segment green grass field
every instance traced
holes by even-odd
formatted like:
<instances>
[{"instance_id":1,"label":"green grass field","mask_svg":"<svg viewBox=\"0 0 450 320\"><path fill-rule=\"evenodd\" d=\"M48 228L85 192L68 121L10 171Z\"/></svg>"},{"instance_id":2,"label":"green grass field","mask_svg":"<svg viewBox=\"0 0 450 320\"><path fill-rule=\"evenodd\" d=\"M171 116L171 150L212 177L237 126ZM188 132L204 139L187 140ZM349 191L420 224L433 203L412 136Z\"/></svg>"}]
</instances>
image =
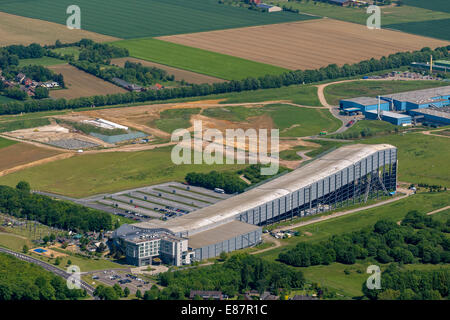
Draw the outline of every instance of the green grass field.
<instances>
[{"instance_id":1,"label":"green grass field","mask_svg":"<svg viewBox=\"0 0 450 320\"><path fill-rule=\"evenodd\" d=\"M136 39L113 42L114 45L128 49L132 57L155 62L162 64L187 70L228 80L235 80L244 79L248 77L257 77L269 74L276 75L287 71L286 69L231 56L186 46L155 39Z\"/></svg>"},{"instance_id":2,"label":"green grass field","mask_svg":"<svg viewBox=\"0 0 450 320\"><path fill-rule=\"evenodd\" d=\"M355 134L361 135L361 132L365 130L370 130L370 133L375 136L375 135L388 134L397 130L405 129L403 128L384 121L370 120L360 120L350 128L345 131L345 135ZM329 137L333 138L338 135L332 135Z\"/></svg>"},{"instance_id":3,"label":"green grass field","mask_svg":"<svg viewBox=\"0 0 450 320\"><path fill-rule=\"evenodd\" d=\"M0 149L13 145L17 143L19 142L7 139L0 137Z\"/></svg>"},{"instance_id":4,"label":"green grass field","mask_svg":"<svg viewBox=\"0 0 450 320\"><path fill-rule=\"evenodd\" d=\"M375 97L378 95L387 94L431 88L442 86L447 86L448 82L436 81L430 81L426 80L422 81L388 81L390 80L382 81L357 81L345 83L341 83L328 86L323 90L328 103L334 105L338 105L340 100L350 98L366 96L367 97Z\"/></svg>"},{"instance_id":5,"label":"green grass field","mask_svg":"<svg viewBox=\"0 0 450 320\"><path fill-rule=\"evenodd\" d=\"M226 97L226 101L224 103L259 102L266 101L276 101L281 100L286 101L290 101L297 104L309 106L321 106L320 102L317 95L317 87L310 85L291 85L293 86L271 89L261 89L253 91L247 91L236 93L232 93L220 95L216 97Z\"/></svg>"},{"instance_id":6,"label":"green grass field","mask_svg":"<svg viewBox=\"0 0 450 320\"><path fill-rule=\"evenodd\" d=\"M54 52L63 55L73 55L75 59L78 59L80 51L80 48L78 47L65 47L61 48L52 49L50 50Z\"/></svg>"},{"instance_id":7,"label":"green grass field","mask_svg":"<svg viewBox=\"0 0 450 320\"><path fill-rule=\"evenodd\" d=\"M1 246L17 251L22 251L24 245L26 245L30 248L33 246L31 241L29 239L10 233L6 233L0 232L0 246Z\"/></svg>"},{"instance_id":8,"label":"green grass field","mask_svg":"<svg viewBox=\"0 0 450 320\"><path fill-rule=\"evenodd\" d=\"M324 109L304 108L290 105L280 104L274 104L272 105L267 105L261 108L233 107L228 107L217 109L204 110L202 114L206 116L233 121L246 121L249 117L267 114L272 118L275 128L280 129L280 137L298 137L314 135L323 130L333 131L340 127L340 122L331 115L329 111Z\"/></svg>"},{"instance_id":9,"label":"green grass field","mask_svg":"<svg viewBox=\"0 0 450 320\"><path fill-rule=\"evenodd\" d=\"M176 180L183 181L186 174L193 171L202 172L229 170L237 171L246 165L177 165L173 164L170 157L172 148L166 147L148 151L104 153L79 156L26 169L0 178L0 184L14 186L21 180L29 181L33 189L51 192L76 197L85 197L93 194L116 192L122 190Z\"/></svg>"},{"instance_id":10,"label":"green grass field","mask_svg":"<svg viewBox=\"0 0 450 320\"><path fill-rule=\"evenodd\" d=\"M312 19L313 17L286 12L274 13L269 14L231 6L219 4L217 0L130 0L125 2L121 0L100 0L96 1L80 0L75 2L68 0L53 1L49 0L41 0L37 2L32 2L25 0L17 0L12 2L8 0L0 0L0 11L28 17L50 21L65 25L68 17L66 10L70 5L75 4L81 8L82 16L82 29L121 38L129 38L152 37L175 34L197 32L269 24Z\"/></svg>"},{"instance_id":11,"label":"green grass field","mask_svg":"<svg viewBox=\"0 0 450 320\"><path fill-rule=\"evenodd\" d=\"M166 132L171 133L177 129L189 128L191 125L190 119L192 115L198 114L200 112L200 108L187 108L183 109L171 109L165 110L160 113L160 119L154 120L154 125L159 129Z\"/></svg>"},{"instance_id":12,"label":"green grass field","mask_svg":"<svg viewBox=\"0 0 450 320\"><path fill-rule=\"evenodd\" d=\"M365 140L361 140L361 143L368 143L372 144L379 143L385 143L394 145L398 148L399 170L399 180L414 183L422 183L435 184L450 187L450 177L448 167L448 160L450 156L450 143L449 138L425 135L420 133L406 133L402 134L372 138Z\"/></svg>"},{"instance_id":13,"label":"green grass field","mask_svg":"<svg viewBox=\"0 0 450 320\"><path fill-rule=\"evenodd\" d=\"M403 2L408 5L411 6L432 10L450 13L450 5L448 1L446 0L404 0Z\"/></svg>"},{"instance_id":14,"label":"green grass field","mask_svg":"<svg viewBox=\"0 0 450 320\"><path fill-rule=\"evenodd\" d=\"M384 27L414 34L431 37L446 40L450 40L450 34L448 31L450 27L450 18L446 18L448 19L432 20L394 24L389 24Z\"/></svg>"},{"instance_id":15,"label":"green grass field","mask_svg":"<svg viewBox=\"0 0 450 320\"><path fill-rule=\"evenodd\" d=\"M450 27L448 22L439 22L450 18L450 7L447 0L409 0L403 2L407 5L399 6L380 6L381 10L381 28L393 28L395 24L395 29L415 34L449 40L449 34L446 30ZM267 3L272 3L297 9L304 13L346 21L365 25L369 16L366 12L366 8L350 7L342 7L335 5L322 2L306 1L292 1L287 2L278 0L268 0ZM417 23L423 26L431 26L422 30L419 28L413 28L410 24ZM442 25L431 28L435 22ZM400 25L405 23L405 27Z\"/></svg>"},{"instance_id":16,"label":"green grass field","mask_svg":"<svg viewBox=\"0 0 450 320\"><path fill-rule=\"evenodd\" d=\"M50 57L45 56L45 57L33 59L20 59L19 62L19 67L21 67L31 65L50 66L55 65L68 63L66 61Z\"/></svg>"}]
</instances>

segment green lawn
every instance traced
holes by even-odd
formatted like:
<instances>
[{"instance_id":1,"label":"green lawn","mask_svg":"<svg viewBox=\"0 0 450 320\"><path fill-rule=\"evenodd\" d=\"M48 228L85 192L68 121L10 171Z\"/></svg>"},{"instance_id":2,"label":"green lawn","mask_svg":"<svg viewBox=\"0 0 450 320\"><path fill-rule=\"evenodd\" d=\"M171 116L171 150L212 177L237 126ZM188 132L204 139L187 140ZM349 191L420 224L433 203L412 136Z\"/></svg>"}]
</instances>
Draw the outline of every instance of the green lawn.
<instances>
[{"instance_id":1,"label":"green lawn","mask_svg":"<svg viewBox=\"0 0 450 320\"><path fill-rule=\"evenodd\" d=\"M112 192L170 181L183 181L186 174L193 171L202 172L229 170L235 171L246 166L243 165L174 165L171 160L171 146L148 151L104 153L89 155L83 155L41 165L10 174L0 178L0 184L15 186L18 181L25 180L31 184L31 188L76 197L84 197L95 194Z\"/></svg>"},{"instance_id":2,"label":"green lawn","mask_svg":"<svg viewBox=\"0 0 450 320\"><path fill-rule=\"evenodd\" d=\"M366 96L367 97L375 97L378 95L383 95L407 91L410 91L424 89L442 86L447 86L448 82L436 81L387 81L358 81L331 85L325 88L324 93L328 103L334 105L338 105L340 100L350 98Z\"/></svg>"},{"instance_id":3,"label":"green lawn","mask_svg":"<svg viewBox=\"0 0 450 320\"><path fill-rule=\"evenodd\" d=\"M368 143L372 144L385 143L392 144L398 148L399 170L399 180L414 183L422 183L435 184L450 187L450 179L448 161L450 154L450 143L449 138L425 135L420 133L405 133L403 134L393 135L373 138L361 141L361 143Z\"/></svg>"},{"instance_id":4,"label":"green lawn","mask_svg":"<svg viewBox=\"0 0 450 320\"><path fill-rule=\"evenodd\" d=\"M244 79L248 77L260 77L268 74L277 75L288 71L282 68L270 65L222 54L168 42L155 39L136 39L113 42L114 45L128 49L133 57L187 70L228 80L237 80Z\"/></svg>"},{"instance_id":5,"label":"green lawn","mask_svg":"<svg viewBox=\"0 0 450 320\"><path fill-rule=\"evenodd\" d=\"M11 145L13 145L19 142L7 139L0 137L0 149L7 147Z\"/></svg>"},{"instance_id":6,"label":"green lawn","mask_svg":"<svg viewBox=\"0 0 450 320\"><path fill-rule=\"evenodd\" d=\"M50 57L45 56L41 58L31 59L20 59L19 62L19 67L30 65L50 66L55 65L68 63L66 61Z\"/></svg>"},{"instance_id":7,"label":"green lawn","mask_svg":"<svg viewBox=\"0 0 450 320\"><path fill-rule=\"evenodd\" d=\"M125 2L121 0L99 0L95 1L85 0L79 0L75 2L71 0L61 0L57 1L43 0L32 2L25 0L16 0L12 2L7 0L0 0L0 11L33 18L54 22L65 25L68 17L66 10L70 5L75 4L81 8L82 14L82 29L121 38L130 38L153 37L166 35L197 32L286 22L313 19L314 17L286 12L274 13L266 13L220 4L215 0L130 0Z\"/></svg>"}]
</instances>

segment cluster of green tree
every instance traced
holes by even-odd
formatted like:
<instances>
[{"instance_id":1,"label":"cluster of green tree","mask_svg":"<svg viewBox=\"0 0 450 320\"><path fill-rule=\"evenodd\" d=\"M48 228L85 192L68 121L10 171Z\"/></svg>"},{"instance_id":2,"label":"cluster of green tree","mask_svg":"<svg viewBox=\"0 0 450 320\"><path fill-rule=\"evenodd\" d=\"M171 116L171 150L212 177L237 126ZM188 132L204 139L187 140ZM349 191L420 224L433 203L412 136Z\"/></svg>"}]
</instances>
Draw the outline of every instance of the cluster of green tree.
<instances>
[{"instance_id":1,"label":"cluster of green tree","mask_svg":"<svg viewBox=\"0 0 450 320\"><path fill-rule=\"evenodd\" d=\"M4 69L10 66L17 66L19 63L19 59L40 58L45 55L46 50L38 44L32 44L28 46L18 45L13 45L5 47L0 48L0 69Z\"/></svg>"},{"instance_id":2,"label":"cluster of green tree","mask_svg":"<svg viewBox=\"0 0 450 320\"><path fill-rule=\"evenodd\" d=\"M38 221L46 225L59 228L78 232L108 230L112 230L112 219L110 215L104 212L88 208L68 202L54 200L47 196L31 193L29 183L21 181L15 189L7 186L0 186L0 211L15 217Z\"/></svg>"},{"instance_id":3,"label":"cluster of green tree","mask_svg":"<svg viewBox=\"0 0 450 320\"><path fill-rule=\"evenodd\" d=\"M352 65L346 64L341 67L334 64L319 69L290 71L279 75L267 75L257 78L249 78L242 80L237 80L221 83L193 85L152 91L120 93L106 96L97 96L67 100L63 99L53 100L45 100L18 102L12 102L0 105L0 114L18 114L22 112L34 112L51 110L74 109L90 107L94 105L98 106L123 104L180 98L195 97L216 94L272 88L278 88L295 84L302 84L366 74L373 72L406 66L415 61L419 62L427 61L432 54L435 59L442 59L449 56L450 46L435 49L425 48L419 51L398 53L383 57L378 60L374 59L363 61Z\"/></svg>"},{"instance_id":4,"label":"cluster of green tree","mask_svg":"<svg viewBox=\"0 0 450 320\"><path fill-rule=\"evenodd\" d=\"M271 178L271 176L261 174L261 168L265 167L264 166L264 165L259 164L255 164L249 166L244 169L239 170L237 173L240 175L244 175L252 184L261 182L269 178ZM290 170L284 167L280 167L278 171L278 175L286 171Z\"/></svg>"},{"instance_id":5,"label":"cluster of green tree","mask_svg":"<svg viewBox=\"0 0 450 320\"><path fill-rule=\"evenodd\" d=\"M114 83L113 78L118 78L133 84L138 84L144 86L148 86L158 82L173 81L175 76L171 75L168 75L166 71L155 67L146 67L139 63L134 63L127 60L123 68L115 66L105 67L101 64L84 60L85 61L73 61L69 63L81 70L107 81Z\"/></svg>"},{"instance_id":6,"label":"cluster of green tree","mask_svg":"<svg viewBox=\"0 0 450 320\"><path fill-rule=\"evenodd\" d=\"M420 183L419 182L418 187L425 188L429 190L429 192L436 192L447 191L447 187L444 187L440 185L430 185L426 183ZM413 184L412 186L414 186Z\"/></svg>"},{"instance_id":7,"label":"cluster of green tree","mask_svg":"<svg viewBox=\"0 0 450 320\"><path fill-rule=\"evenodd\" d=\"M0 301L15 300L76 300L86 296L86 291L77 289L70 290L67 286L65 281L60 277L53 274L34 264L22 261L12 256L6 254L0 253L0 280Z\"/></svg>"},{"instance_id":8,"label":"cluster of green tree","mask_svg":"<svg viewBox=\"0 0 450 320\"><path fill-rule=\"evenodd\" d=\"M102 285L97 286L93 294L101 300L117 300L123 297L125 298L129 296L130 292L129 288L125 287L122 291L122 289L118 284L114 284L112 287L108 286Z\"/></svg>"},{"instance_id":9,"label":"cluster of green tree","mask_svg":"<svg viewBox=\"0 0 450 320\"><path fill-rule=\"evenodd\" d=\"M259 292L270 291L277 294L282 290L289 290L293 288L303 288L304 284L304 277L302 271L297 271L281 264L266 261L258 257L246 254L236 254L228 258L224 263L198 268L180 271L160 273L158 277L159 284L167 288L160 291L156 288L151 290L147 295L149 300L160 299L158 300L184 299L189 296L191 290L218 290L231 297L251 289Z\"/></svg>"},{"instance_id":10,"label":"cluster of green tree","mask_svg":"<svg viewBox=\"0 0 450 320\"><path fill-rule=\"evenodd\" d=\"M94 63L110 65L111 59L125 57L129 56L129 51L125 48L116 47L108 44L96 43L89 39L83 39L78 42L78 46L81 48L79 56L79 61L86 61Z\"/></svg>"},{"instance_id":11,"label":"cluster of green tree","mask_svg":"<svg viewBox=\"0 0 450 320\"><path fill-rule=\"evenodd\" d=\"M373 300L433 300L448 299L450 287L450 270L446 269L434 270L430 271L426 270L412 270L402 271L400 267L395 264L391 264L381 275L381 289L368 289L366 283L363 284L362 289L366 297Z\"/></svg>"},{"instance_id":12,"label":"cluster of green tree","mask_svg":"<svg viewBox=\"0 0 450 320\"><path fill-rule=\"evenodd\" d=\"M25 100L29 97L28 96L25 91L24 91L17 87L11 87L13 88L9 88L2 90L3 94L8 97L12 99L21 100Z\"/></svg>"},{"instance_id":13,"label":"cluster of green tree","mask_svg":"<svg viewBox=\"0 0 450 320\"><path fill-rule=\"evenodd\" d=\"M450 233L450 218L445 224L417 211L410 211L400 225L392 221L382 220L378 221L372 228L348 234L334 236L327 240L316 244L306 243L299 243L295 248L279 253L279 260L287 264L295 266L306 267L313 265L327 265L333 262L338 262L346 264L354 264L357 259L373 258L381 263L398 262L409 264L418 262L423 263L450 263L450 240L445 233Z\"/></svg>"},{"instance_id":14,"label":"cluster of green tree","mask_svg":"<svg viewBox=\"0 0 450 320\"><path fill-rule=\"evenodd\" d=\"M190 184L190 185L202 187L212 190L219 188L224 190L227 194L239 193L243 192L248 185L233 172L222 172L212 171L208 173L198 173L192 172L187 174L185 178L186 182Z\"/></svg>"}]
</instances>

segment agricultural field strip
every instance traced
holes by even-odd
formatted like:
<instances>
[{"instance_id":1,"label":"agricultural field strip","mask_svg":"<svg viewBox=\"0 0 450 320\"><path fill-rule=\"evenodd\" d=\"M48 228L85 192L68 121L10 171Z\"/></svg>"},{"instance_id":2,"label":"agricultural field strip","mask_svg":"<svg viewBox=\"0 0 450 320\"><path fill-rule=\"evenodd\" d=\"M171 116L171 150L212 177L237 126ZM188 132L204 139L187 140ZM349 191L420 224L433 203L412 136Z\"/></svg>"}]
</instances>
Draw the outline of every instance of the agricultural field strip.
<instances>
[{"instance_id":1,"label":"agricultural field strip","mask_svg":"<svg viewBox=\"0 0 450 320\"><path fill-rule=\"evenodd\" d=\"M420 49L426 45L433 47L445 45L449 42L387 30L382 30L375 33L363 26L341 21L326 19L310 21L216 31L160 37L158 39L239 57L265 63L276 65L290 69L310 69L325 66L331 63L341 64L345 63L356 62L373 57L377 58L390 53ZM355 42L358 43L357 55L354 50ZM304 46L305 42L311 46ZM270 42L266 41L269 36ZM314 50L309 49L314 46Z\"/></svg>"},{"instance_id":2,"label":"agricultural field strip","mask_svg":"<svg viewBox=\"0 0 450 320\"><path fill-rule=\"evenodd\" d=\"M106 5L105 1L78 0L76 4L83 8L83 29L121 38L128 38L151 37L174 34L224 29L229 28L303 20L316 18L306 15L302 15L286 12L271 14L264 14L256 11L219 4L216 0L162 0L132 1L124 2L120 0L109 0ZM49 0L41 0L37 3L26 0L17 0L13 2L2 0L0 4L1 11L28 17L50 21L65 25L67 17L64 13L69 5L74 4L69 0L60 0L56 2Z\"/></svg>"},{"instance_id":3,"label":"agricultural field strip","mask_svg":"<svg viewBox=\"0 0 450 320\"><path fill-rule=\"evenodd\" d=\"M52 45L58 40L69 43L78 41L84 38L88 38L100 42L119 40L117 38L83 30L70 30L66 27L67 26L41 20L33 19L11 14L0 12L0 46L15 45L19 44L28 45L32 43L36 43Z\"/></svg>"}]
</instances>

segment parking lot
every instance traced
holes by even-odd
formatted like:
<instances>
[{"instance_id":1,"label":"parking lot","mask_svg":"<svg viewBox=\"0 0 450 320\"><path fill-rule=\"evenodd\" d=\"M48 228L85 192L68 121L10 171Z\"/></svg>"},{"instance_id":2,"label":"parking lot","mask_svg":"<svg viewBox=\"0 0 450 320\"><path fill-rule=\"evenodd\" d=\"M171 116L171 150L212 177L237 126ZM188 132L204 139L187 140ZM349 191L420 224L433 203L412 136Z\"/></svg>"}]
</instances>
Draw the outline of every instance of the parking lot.
<instances>
[{"instance_id":1,"label":"parking lot","mask_svg":"<svg viewBox=\"0 0 450 320\"><path fill-rule=\"evenodd\" d=\"M112 286L116 284L120 285L123 290L127 286L131 294L135 294L138 289L143 293L151 289L151 287L156 283L150 281L146 279L141 276L131 274L128 270L123 271L113 270L107 270L89 274L90 280L87 282L91 285L95 285L99 282L103 283L107 285Z\"/></svg>"},{"instance_id":2,"label":"parking lot","mask_svg":"<svg viewBox=\"0 0 450 320\"><path fill-rule=\"evenodd\" d=\"M177 182L169 182L163 184L124 191L117 193L89 199L90 202L109 210L116 209L118 215L142 221L151 218L155 218L165 220L184 215L226 199L232 196L215 192L204 188L190 186Z\"/></svg>"}]
</instances>

